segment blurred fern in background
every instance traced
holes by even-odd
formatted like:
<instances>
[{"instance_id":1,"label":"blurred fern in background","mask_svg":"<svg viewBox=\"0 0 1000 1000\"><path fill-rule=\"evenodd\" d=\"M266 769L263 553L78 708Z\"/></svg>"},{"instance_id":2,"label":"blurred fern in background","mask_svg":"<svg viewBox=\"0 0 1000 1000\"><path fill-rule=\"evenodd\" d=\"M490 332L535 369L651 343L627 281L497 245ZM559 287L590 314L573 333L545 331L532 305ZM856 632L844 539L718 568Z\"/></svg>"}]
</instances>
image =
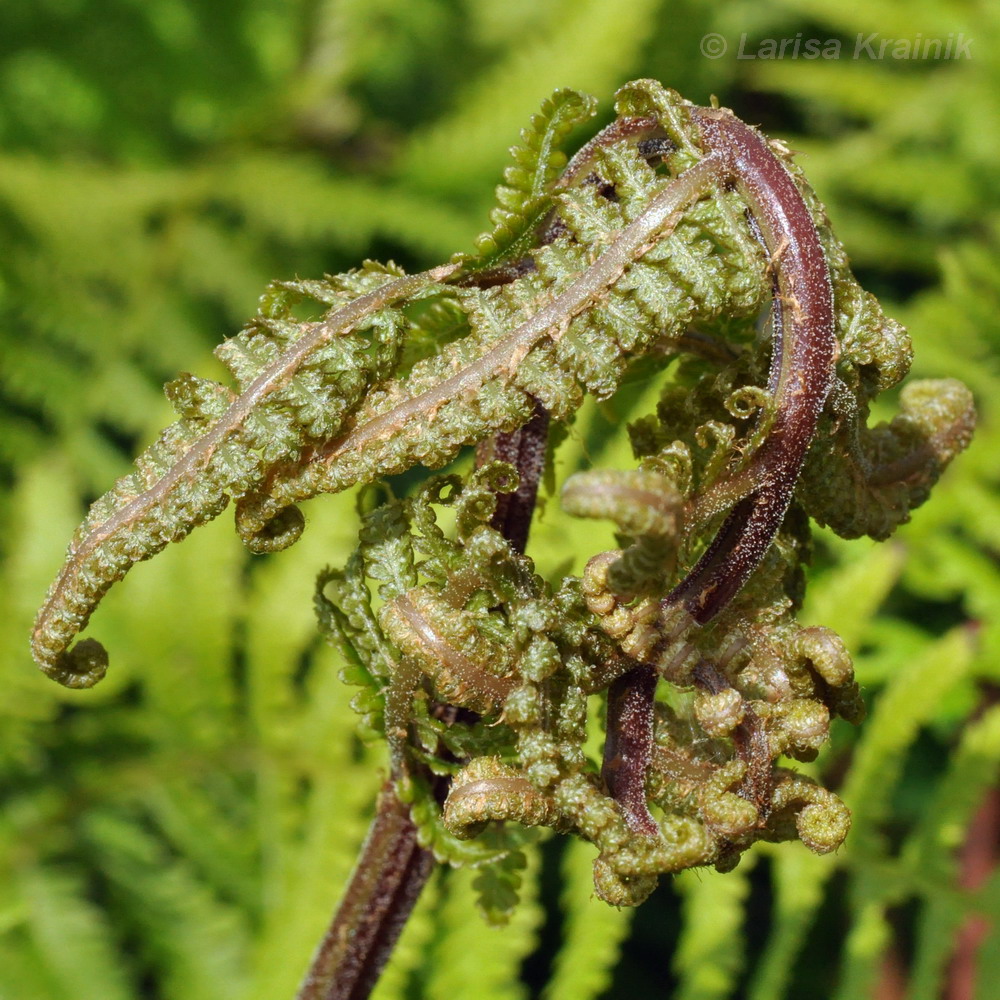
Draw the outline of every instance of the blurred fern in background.
<instances>
[{"instance_id":1,"label":"blurred fern in background","mask_svg":"<svg viewBox=\"0 0 1000 1000\"><path fill-rule=\"evenodd\" d=\"M0 643L0 992L1 1000L247 1000L291 997L351 868L386 762L360 741L333 652L318 641L310 603L316 570L346 558L356 529L353 498L338 495L310 505L309 543L252 564L221 520L141 569L99 612L100 631L121 654L106 682L92 692L63 691L31 669L26 638L32 615L87 501L128 468L130 455L167 421L161 383L183 369L212 373L211 346L242 324L268 279L340 271L368 256L422 268L471 246L518 130L556 86L573 86L607 99L624 80L652 75L701 104L711 95L796 148L864 282L912 329L916 375L955 375L976 389L981 417L979 435L924 509L885 546L821 536L807 603L809 618L837 628L853 651L872 715L859 731L837 730L832 748L813 765L853 808L856 825L839 856L816 858L797 845L756 849L733 874L684 873L632 915L591 900L589 849L547 841L530 859L519 909L505 930L489 930L475 914L474 872L442 872L426 890L376 996L590 999L595 997L934 998L966 981L962 957L979 932L977 992L953 995L987 1000L1000 978L1000 882L989 857L997 838L988 813L1000 759L1000 445L1000 132L1000 12L991 4L936 0L911 8L878 1L848 12L832 0L748 2L565 0L485 4L470 0L145 0L75 0L0 8L0 550L4 607ZM620 421L653 389L640 387L610 408L588 408L559 456L561 476L589 463L628 464ZM970 60L851 60L856 36L972 36ZM550 503L532 541L532 555L552 575L594 548L594 525L560 519ZM844 40L840 60L737 60L741 33L750 40L802 36ZM728 39L728 55L706 60L698 42L710 30Z\"/></svg>"}]
</instances>

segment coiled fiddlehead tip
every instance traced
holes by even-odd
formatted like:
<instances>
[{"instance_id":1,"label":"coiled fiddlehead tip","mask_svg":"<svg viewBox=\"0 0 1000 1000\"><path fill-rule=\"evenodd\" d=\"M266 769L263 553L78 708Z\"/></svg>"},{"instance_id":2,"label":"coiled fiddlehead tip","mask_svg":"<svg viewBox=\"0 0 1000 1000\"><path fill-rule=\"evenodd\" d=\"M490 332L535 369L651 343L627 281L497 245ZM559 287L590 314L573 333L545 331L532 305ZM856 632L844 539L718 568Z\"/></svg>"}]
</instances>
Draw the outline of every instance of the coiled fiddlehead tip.
<instances>
[{"instance_id":1,"label":"coiled fiddlehead tip","mask_svg":"<svg viewBox=\"0 0 1000 1000\"><path fill-rule=\"evenodd\" d=\"M491 821L520 823L526 826L548 826L557 821L558 813L552 801L535 788L527 778L515 769L491 757L480 757L472 760L454 780L444 807L444 824L455 836L463 839L475 836Z\"/></svg>"},{"instance_id":2,"label":"coiled fiddlehead tip","mask_svg":"<svg viewBox=\"0 0 1000 1000\"><path fill-rule=\"evenodd\" d=\"M672 481L660 473L642 469L628 470L592 470L576 473L567 479L561 493L561 507L573 516L593 518L609 518L630 534L648 533L670 538L676 537L684 499Z\"/></svg>"},{"instance_id":3,"label":"coiled fiddlehead tip","mask_svg":"<svg viewBox=\"0 0 1000 1000\"><path fill-rule=\"evenodd\" d=\"M616 870L602 855L594 860L593 869L595 894L602 900L610 905L617 907L625 906L634 907L645 901L657 887L659 877L650 874L624 875Z\"/></svg>"},{"instance_id":4,"label":"coiled fiddlehead tip","mask_svg":"<svg viewBox=\"0 0 1000 1000\"><path fill-rule=\"evenodd\" d=\"M65 687L75 689L91 688L105 677L109 661L107 651L101 643L89 638L81 640L73 647L60 653L52 660L40 665L45 674Z\"/></svg>"},{"instance_id":5,"label":"coiled fiddlehead tip","mask_svg":"<svg viewBox=\"0 0 1000 1000\"><path fill-rule=\"evenodd\" d=\"M262 554L280 551L291 546L300 538L305 526L305 518L298 507L291 505L282 509L260 527L248 517L242 508L237 508L236 519L237 530L245 546L254 554Z\"/></svg>"},{"instance_id":6,"label":"coiled fiddlehead tip","mask_svg":"<svg viewBox=\"0 0 1000 1000\"><path fill-rule=\"evenodd\" d=\"M825 854L834 852L839 848L846 838L851 826L851 813L842 802L831 795L829 801L807 804L796 817L796 825L799 836L804 845L815 854Z\"/></svg>"}]
</instances>

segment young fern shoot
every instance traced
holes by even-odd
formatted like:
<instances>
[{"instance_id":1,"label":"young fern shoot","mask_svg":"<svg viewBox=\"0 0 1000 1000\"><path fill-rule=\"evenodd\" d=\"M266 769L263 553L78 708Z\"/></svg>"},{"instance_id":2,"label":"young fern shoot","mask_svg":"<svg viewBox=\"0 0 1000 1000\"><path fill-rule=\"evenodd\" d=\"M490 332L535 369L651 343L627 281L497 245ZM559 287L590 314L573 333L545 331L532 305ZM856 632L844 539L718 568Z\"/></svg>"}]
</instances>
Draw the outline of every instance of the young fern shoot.
<instances>
[{"instance_id":1,"label":"young fern shoot","mask_svg":"<svg viewBox=\"0 0 1000 1000\"><path fill-rule=\"evenodd\" d=\"M323 629L344 652L368 729L384 734L392 754L392 808L405 804L419 844L443 862L484 866L483 910L500 921L511 908L522 845L538 825L593 842L597 894L615 906L641 903L662 874L700 864L730 869L755 841L798 839L816 853L837 849L851 819L837 796L778 761L812 759L827 738L831 717L860 721L864 711L848 652L832 630L797 625L812 520L845 535L884 538L916 507L971 433L975 417L968 389L953 380L914 382L901 395L902 412L890 423L867 428L870 401L905 377L911 357L907 335L856 282L820 204L787 151L724 109L696 107L654 81L640 79L618 91L616 119L567 162L559 148L572 128L594 114L594 100L559 90L532 121L501 186L493 228L471 253L414 276L375 262L325 280L275 282L248 327L218 348L234 388L185 374L166 388L180 417L138 461L136 471L93 505L36 620L31 647L41 668L60 683L85 688L103 677L108 658L95 639L73 642L105 592L131 568L234 504L239 535L255 553L292 545L304 528L296 503L422 466L437 470L478 444L476 469L430 479L408 496L387 501L363 517L356 550L344 568L324 572L316 595ZM580 576L544 581L525 551L548 429L570 424L586 393L608 400L625 377L674 364L656 410L628 428L637 468L579 472L562 486L562 506L571 516L609 518L620 528L621 549L591 555ZM590 699L607 701L604 760L587 754ZM291 307L305 297L328 308L319 322L297 322Z\"/></svg>"}]
</instances>

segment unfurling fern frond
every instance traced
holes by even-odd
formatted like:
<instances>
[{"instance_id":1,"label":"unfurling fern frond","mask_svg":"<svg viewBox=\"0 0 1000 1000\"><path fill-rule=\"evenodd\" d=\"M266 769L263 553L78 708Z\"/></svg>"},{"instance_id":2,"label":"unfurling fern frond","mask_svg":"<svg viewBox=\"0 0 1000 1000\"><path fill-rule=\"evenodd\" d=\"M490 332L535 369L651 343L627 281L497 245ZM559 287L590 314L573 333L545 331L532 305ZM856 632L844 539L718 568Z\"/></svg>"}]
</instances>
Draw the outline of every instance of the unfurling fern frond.
<instances>
[{"instance_id":1,"label":"unfurling fern frond","mask_svg":"<svg viewBox=\"0 0 1000 1000\"><path fill-rule=\"evenodd\" d=\"M660 875L710 863L724 873L756 842L799 840L818 855L842 845L852 819L841 798L780 760L811 762L828 740L831 718L859 722L865 711L848 649L831 629L798 623L812 518L846 534L886 535L922 501L942 469L968 441L974 417L969 393L955 382L920 382L903 391L901 415L885 427L866 428L870 402L906 375L910 343L856 282L821 206L787 151L721 108L697 108L648 79L619 92L618 118L565 163L558 144L594 110L590 99L560 90L524 132L479 253L413 276L375 264L321 282L279 282L264 295L258 317L217 352L235 380L233 389L186 374L167 387L180 419L139 459L137 471L94 505L37 620L32 646L42 669L69 686L88 686L105 672L105 651L89 638L68 650L104 592L131 567L234 504L239 535L256 553L284 548L303 531L297 502L424 466L435 470L488 438L473 472L438 477L365 513L356 550L344 569L323 572L314 599L323 629L340 649L368 734L385 734L392 772L382 795L419 861L477 867L482 909L495 921L510 914L531 827L575 834L596 846L596 894L613 905L635 905L650 895ZM561 498L570 515L610 519L620 528L619 548L594 553L581 574L551 585L522 549L545 456L545 426L570 424L586 393L606 401L632 373L681 356L656 409L630 428L639 470L606 470L569 479ZM703 936L683 948L677 966L692 992L723 993L738 973L739 955L706 987L695 973L703 951L720 943ZM717 894L732 926L738 925L743 883L712 882L690 896ZM600 765L586 750L594 698L602 703L607 730ZM329 310L320 320L298 320L292 310L305 297Z\"/></svg>"},{"instance_id":2,"label":"unfurling fern frond","mask_svg":"<svg viewBox=\"0 0 1000 1000\"><path fill-rule=\"evenodd\" d=\"M490 217L495 229L478 237L475 244L478 258L460 258L471 273L497 267L506 259L523 258L537 244L537 237L531 230L540 223L552 203L552 186L567 161L561 146L572 129L596 113L596 100L572 90L558 90L543 104L539 113L533 116L529 127L521 131L521 143L510 148L514 163L504 171L504 182L497 190L497 204Z\"/></svg>"},{"instance_id":3,"label":"unfurling fern frond","mask_svg":"<svg viewBox=\"0 0 1000 1000\"><path fill-rule=\"evenodd\" d=\"M219 354L237 377L240 393L187 374L169 385L166 392L181 416L137 461L137 470L94 504L71 544L66 563L37 622L32 641L35 658L56 679L70 687L88 687L102 678L107 664L106 652L93 640L85 640L71 652L66 649L71 638L85 626L93 608L110 586L137 562L150 557L222 512L233 497L244 496L261 486L270 466L333 434L360 401L373 378L380 374L399 347L402 318L393 315L392 304L404 298L416 299L437 289L436 279L454 270L447 267L426 276L399 277L374 266L345 281L353 289L348 302L318 324L293 324L285 319L272 291L265 296L266 311L238 337L222 345ZM292 509L245 540L263 552L289 544L302 532L302 516ZM328 292L336 300L340 289L334 284Z\"/></svg>"}]
</instances>

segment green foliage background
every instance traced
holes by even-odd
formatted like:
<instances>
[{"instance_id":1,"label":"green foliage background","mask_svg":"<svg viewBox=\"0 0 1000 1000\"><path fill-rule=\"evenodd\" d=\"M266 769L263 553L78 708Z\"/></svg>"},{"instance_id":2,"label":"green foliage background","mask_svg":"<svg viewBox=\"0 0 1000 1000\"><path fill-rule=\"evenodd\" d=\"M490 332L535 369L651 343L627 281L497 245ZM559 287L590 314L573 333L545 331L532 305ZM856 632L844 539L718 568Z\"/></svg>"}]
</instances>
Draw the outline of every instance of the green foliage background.
<instances>
[{"instance_id":1,"label":"green foliage background","mask_svg":"<svg viewBox=\"0 0 1000 1000\"><path fill-rule=\"evenodd\" d=\"M287 553L250 562L224 517L136 571L97 617L117 662L93 692L61 690L32 669L26 639L32 615L89 500L108 486L170 415L159 386L181 369L213 374L212 346L251 313L267 279L343 270L367 255L421 268L444 260L480 232L510 144L552 88L571 85L598 95L609 112L612 90L632 77L654 76L702 104L711 95L796 148L864 282L912 329L918 375L961 377L975 389L982 413L978 437L913 520L887 545L820 538L805 617L838 629L853 651L872 714L859 733L843 728L816 767L835 777L856 821L846 849L818 859L797 845L758 849L732 874L686 872L633 915L591 900L589 847L548 841L532 858L521 906L508 928L492 931L474 915L473 872L445 872L429 886L376 995L382 1000L474 996L579 1000L608 996L697 998L868 997L888 988L887 968L903 969L906 997L937 997L958 928L972 911L990 916L994 929L980 951L979 1000L1000 980L1000 884L996 873L975 892L958 887L956 851L1000 761L1000 467L1000 273L1000 10L994 4L936 0L905 6L875 0L854 11L830 0L710 3L705 0L507 0L51 0L0 7L0 589L0 1000L290 999L353 863L385 764L381 748L361 745L333 652L318 641L309 603L315 571L349 552L356 514L349 495L312 502L305 540ZM642 400L585 411L560 460L560 475L584 463L627 464L620 419ZM859 33L888 38L971 36L970 60L852 60ZM549 505L530 550L550 573L596 550L593 525L574 528ZM840 38L839 61L736 59L741 33L750 52L761 38ZM713 30L730 43L722 59L703 58L698 41Z\"/></svg>"}]
</instances>

